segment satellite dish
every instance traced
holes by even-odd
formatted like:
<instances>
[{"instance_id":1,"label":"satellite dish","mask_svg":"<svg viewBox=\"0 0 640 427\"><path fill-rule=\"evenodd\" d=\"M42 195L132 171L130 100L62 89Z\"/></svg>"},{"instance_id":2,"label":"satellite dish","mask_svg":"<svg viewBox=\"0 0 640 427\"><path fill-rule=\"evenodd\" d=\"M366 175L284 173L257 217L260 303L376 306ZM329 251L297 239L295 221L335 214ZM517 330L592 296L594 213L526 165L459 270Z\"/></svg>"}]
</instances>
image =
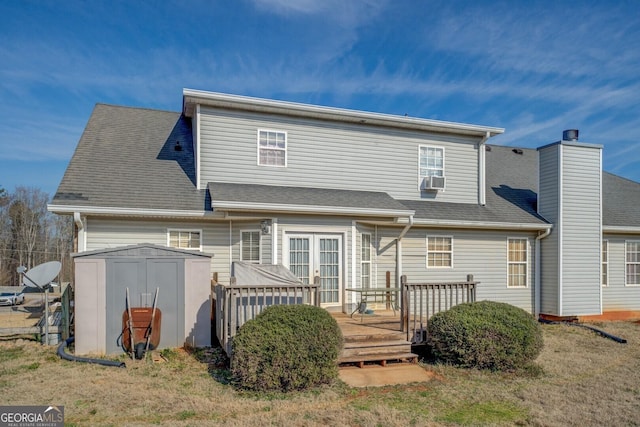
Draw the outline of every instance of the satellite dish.
<instances>
[{"instance_id":1,"label":"satellite dish","mask_svg":"<svg viewBox=\"0 0 640 427\"><path fill-rule=\"evenodd\" d=\"M61 268L61 263L58 261L53 261L45 263L36 266L27 271L24 267L18 267L17 272L23 274L24 279L23 284L24 286L41 288L42 289L46 288L49 284L58 274Z\"/></svg>"}]
</instances>

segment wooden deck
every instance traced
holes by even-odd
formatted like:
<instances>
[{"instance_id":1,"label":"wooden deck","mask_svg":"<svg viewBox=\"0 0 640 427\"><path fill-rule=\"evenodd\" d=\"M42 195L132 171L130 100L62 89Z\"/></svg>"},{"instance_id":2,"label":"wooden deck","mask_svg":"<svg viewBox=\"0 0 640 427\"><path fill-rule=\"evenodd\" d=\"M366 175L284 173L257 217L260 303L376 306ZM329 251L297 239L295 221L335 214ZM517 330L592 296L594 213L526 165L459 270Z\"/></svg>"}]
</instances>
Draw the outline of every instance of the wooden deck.
<instances>
[{"instance_id":1,"label":"wooden deck","mask_svg":"<svg viewBox=\"0 0 640 427\"><path fill-rule=\"evenodd\" d=\"M341 365L354 364L362 368L366 362L374 362L384 366L389 362L398 361L417 362L417 355L411 352L411 343L406 340L406 334L401 331L399 313L394 313L390 311L377 311L373 314L361 316L357 313L352 317L343 313L331 313L338 323L343 335L345 343L338 361Z\"/></svg>"}]
</instances>

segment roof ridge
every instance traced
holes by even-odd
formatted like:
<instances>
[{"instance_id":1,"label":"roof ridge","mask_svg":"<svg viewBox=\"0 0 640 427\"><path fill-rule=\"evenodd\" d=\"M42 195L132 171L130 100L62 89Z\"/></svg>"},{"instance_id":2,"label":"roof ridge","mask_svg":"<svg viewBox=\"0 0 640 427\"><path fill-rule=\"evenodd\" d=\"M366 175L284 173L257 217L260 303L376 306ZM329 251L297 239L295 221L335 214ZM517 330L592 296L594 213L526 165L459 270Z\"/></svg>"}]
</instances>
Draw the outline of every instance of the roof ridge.
<instances>
[{"instance_id":1,"label":"roof ridge","mask_svg":"<svg viewBox=\"0 0 640 427\"><path fill-rule=\"evenodd\" d=\"M96 102L95 107L102 106L117 108L122 109L140 110L156 112L160 112L180 114L182 113L179 111L175 111L155 108L145 107L129 106L113 104L100 102Z\"/></svg>"}]
</instances>

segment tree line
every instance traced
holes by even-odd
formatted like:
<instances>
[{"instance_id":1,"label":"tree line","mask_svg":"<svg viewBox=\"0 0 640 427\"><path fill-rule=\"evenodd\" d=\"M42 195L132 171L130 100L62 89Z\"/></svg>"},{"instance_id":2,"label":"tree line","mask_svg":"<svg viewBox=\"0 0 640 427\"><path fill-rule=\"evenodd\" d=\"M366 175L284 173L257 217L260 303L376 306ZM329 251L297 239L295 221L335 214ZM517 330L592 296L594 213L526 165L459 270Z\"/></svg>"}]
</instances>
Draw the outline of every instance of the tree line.
<instances>
[{"instance_id":1,"label":"tree line","mask_svg":"<svg viewBox=\"0 0 640 427\"><path fill-rule=\"evenodd\" d=\"M16 271L19 266L23 266L29 269L39 264L50 261L59 261L63 264L58 280L62 282L71 281L71 273L72 269L70 255L73 250L73 222L71 216L61 216L53 214L47 211L47 205L49 201L49 195L38 188L30 187L17 187L12 194L0 186L0 286L12 286L20 284L20 278Z\"/></svg>"}]
</instances>

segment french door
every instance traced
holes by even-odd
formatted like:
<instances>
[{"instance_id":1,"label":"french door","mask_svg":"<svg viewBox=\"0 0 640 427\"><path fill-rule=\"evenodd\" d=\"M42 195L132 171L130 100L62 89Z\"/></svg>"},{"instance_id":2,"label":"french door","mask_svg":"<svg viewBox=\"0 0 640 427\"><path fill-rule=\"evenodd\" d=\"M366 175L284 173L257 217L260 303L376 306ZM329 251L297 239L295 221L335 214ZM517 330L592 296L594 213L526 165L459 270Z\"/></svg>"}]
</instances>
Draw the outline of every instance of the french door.
<instances>
[{"instance_id":1,"label":"french door","mask_svg":"<svg viewBox=\"0 0 640 427\"><path fill-rule=\"evenodd\" d=\"M341 305L342 267L342 236L327 234L289 234L287 238L288 244L288 267L304 284L312 283L314 276L320 276L320 299L322 307L337 306Z\"/></svg>"}]
</instances>

